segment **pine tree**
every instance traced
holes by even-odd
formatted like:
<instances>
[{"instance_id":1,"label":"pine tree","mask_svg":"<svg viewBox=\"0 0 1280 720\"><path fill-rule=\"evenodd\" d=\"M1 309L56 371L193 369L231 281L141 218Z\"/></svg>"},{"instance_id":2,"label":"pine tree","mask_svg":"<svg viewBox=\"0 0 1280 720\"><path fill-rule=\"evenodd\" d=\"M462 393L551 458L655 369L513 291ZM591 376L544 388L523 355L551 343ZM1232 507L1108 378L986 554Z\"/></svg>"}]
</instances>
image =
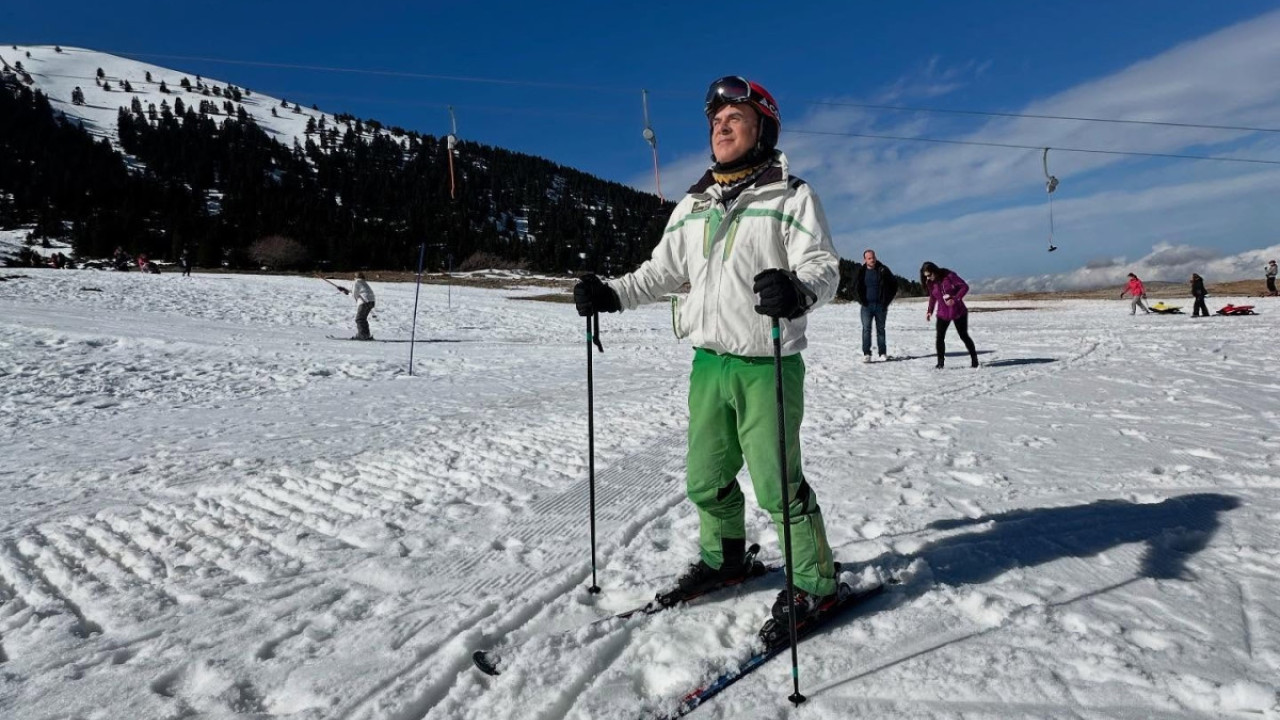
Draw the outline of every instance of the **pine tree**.
<instances>
[{"instance_id":1,"label":"pine tree","mask_svg":"<svg viewBox=\"0 0 1280 720\"><path fill-rule=\"evenodd\" d=\"M123 84L123 88L125 92L133 92L133 89L129 81L126 79Z\"/></svg>"},{"instance_id":2,"label":"pine tree","mask_svg":"<svg viewBox=\"0 0 1280 720\"><path fill-rule=\"evenodd\" d=\"M159 85L159 92L163 94L169 94L170 91L165 82L162 80Z\"/></svg>"},{"instance_id":3,"label":"pine tree","mask_svg":"<svg viewBox=\"0 0 1280 720\"><path fill-rule=\"evenodd\" d=\"M180 96L179 98L175 98L174 106L174 110L177 115L184 115L185 110L184 104Z\"/></svg>"},{"instance_id":4,"label":"pine tree","mask_svg":"<svg viewBox=\"0 0 1280 720\"><path fill-rule=\"evenodd\" d=\"M152 75L150 71L146 71L145 76L147 82L152 82Z\"/></svg>"},{"instance_id":5,"label":"pine tree","mask_svg":"<svg viewBox=\"0 0 1280 720\"><path fill-rule=\"evenodd\" d=\"M189 79L184 76L180 81L180 85L184 90L191 91L191 84Z\"/></svg>"}]
</instances>

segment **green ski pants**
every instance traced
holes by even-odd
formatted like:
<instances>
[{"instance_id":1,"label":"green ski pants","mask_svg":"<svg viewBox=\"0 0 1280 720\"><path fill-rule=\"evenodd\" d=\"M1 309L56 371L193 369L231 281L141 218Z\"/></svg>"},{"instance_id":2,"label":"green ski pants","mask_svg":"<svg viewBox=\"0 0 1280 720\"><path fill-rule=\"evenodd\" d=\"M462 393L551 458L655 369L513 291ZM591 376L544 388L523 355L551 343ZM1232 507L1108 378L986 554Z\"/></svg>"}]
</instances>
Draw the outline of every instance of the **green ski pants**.
<instances>
[{"instance_id":1,"label":"green ski pants","mask_svg":"<svg viewBox=\"0 0 1280 720\"><path fill-rule=\"evenodd\" d=\"M690 378L689 405L690 413L687 462L687 495L699 510L701 560L716 569L723 564L722 538L745 539L745 499L736 479L745 459L759 505L771 515L781 544L784 538L778 440L774 358L742 357L696 348ZM782 358L792 550L796 587L821 597L835 592L834 564L817 499L802 474L799 435L804 406L803 391L805 368L800 354Z\"/></svg>"}]
</instances>

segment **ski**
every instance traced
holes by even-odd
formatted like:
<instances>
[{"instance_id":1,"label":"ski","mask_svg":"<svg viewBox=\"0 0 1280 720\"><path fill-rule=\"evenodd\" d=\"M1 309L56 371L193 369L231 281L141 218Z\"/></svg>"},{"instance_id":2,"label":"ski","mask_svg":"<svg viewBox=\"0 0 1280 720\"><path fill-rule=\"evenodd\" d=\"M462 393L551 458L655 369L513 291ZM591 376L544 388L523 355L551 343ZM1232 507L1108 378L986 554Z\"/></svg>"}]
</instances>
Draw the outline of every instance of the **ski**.
<instances>
[{"instance_id":1,"label":"ski","mask_svg":"<svg viewBox=\"0 0 1280 720\"><path fill-rule=\"evenodd\" d=\"M752 566L752 571L741 578L704 589L694 593L679 595L675 592L659 593L655 598L640 606L586 623L583 627L588 627L616 620L623 620L639 615L652 615L698 599L721 590L740 585L748 581L784 570L782 565L764 565L754 560L761 549L758 544L752 544L745 553L744 562ZM501 675L501 666L504 660L504 654L494 649L475 651L472 655L473 662L477 669L490 676ZM565 633L578 631L582 627L564 631Z\"/></svg>"},{"instance_id":2,"label":"ski","mask_svg":"<svg viewBox=\"0 0 1280 720\"><path fill-rule=\"evenodd\" d=\"M707 684L685 695L674 713L656 716L656 720L673 720L687 715L695 709L736 682L760 667L777 655L789 649L789 632L779 632L774 641L739 664L720 675ZM797 627L797 639L802 640L864 601L881 594L885 587L884 583L859 591L851 591L819 616Z\"/></svg>"}]
</instances>

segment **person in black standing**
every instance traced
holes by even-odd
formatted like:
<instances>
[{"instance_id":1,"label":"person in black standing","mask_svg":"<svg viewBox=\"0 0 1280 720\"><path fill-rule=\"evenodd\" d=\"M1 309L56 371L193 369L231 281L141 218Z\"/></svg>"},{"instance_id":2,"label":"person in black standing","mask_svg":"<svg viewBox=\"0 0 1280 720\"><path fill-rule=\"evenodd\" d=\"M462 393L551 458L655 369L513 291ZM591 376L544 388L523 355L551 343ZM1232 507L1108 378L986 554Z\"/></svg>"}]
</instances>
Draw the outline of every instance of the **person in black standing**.
<instances>
[{"instance_id":1,"label":"person in black standing","mask_svg":"<svg viewBox=\"0 0 1280 720\"><path fill-rule=\"evenodd\" d=\"M1199 275L1194 273L1191 277L1191 290L1195 299L1194 302L1193 317L1205 316L1209 316L1205 300L1207 293L1205 289L1203 278Z\"/></svg>"},{"instance_id":2,"label":"person in black standing","mask_svg":"<svg viewBox=\"0 0 1280 720\"><path fill-rule=\"evenodd\" d=\"M853 295L861 307L862 339L862 350L865 362L871 362L871 326L875 323L877 347L880 361L887 360L887 351L885 325L888 307L896 295L898 288L897 279L889 267L878 261L875 251L870 248L863 252L864 263L855 268L853 274Z\"/></svg>"}]
</instances>

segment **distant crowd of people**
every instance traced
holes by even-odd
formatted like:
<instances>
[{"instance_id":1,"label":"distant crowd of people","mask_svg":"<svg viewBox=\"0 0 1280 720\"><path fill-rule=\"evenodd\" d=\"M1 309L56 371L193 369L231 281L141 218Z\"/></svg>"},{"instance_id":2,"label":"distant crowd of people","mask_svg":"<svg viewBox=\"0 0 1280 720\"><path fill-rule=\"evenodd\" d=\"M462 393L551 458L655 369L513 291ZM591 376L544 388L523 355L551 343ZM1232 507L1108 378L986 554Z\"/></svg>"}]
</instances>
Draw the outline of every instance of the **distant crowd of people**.
<instances>
[{"instance_id":1,"label":"distant crowd of people","mask_svg":"<svg viewBox=\"0 0 1280 720\"><path fill-rule=\"evenodd\" d=\"M1145 303L1147 296L1144 284L1136 274L1129 272L1127 285L1120 294L1121 299L1130 297L1130 315L1135 315L1140 308L1146 315L1153 312L1181 314L1180 307L1166 306L1162 303L1149 306ZM1197 273L1193 273L1189 281L1191 294L1193 298L1193 317L1209 316L1209 312L1205 299L1208 295L1203 277ZM1271 297L1277 296L1276 282L1277 270L1277 261L1273 259L1264 266L1263 271L1267 291L1265 295ZM1217 313L1226 315L1253 314L1251 305L1241 306L1227 305Z\"/></svg>"}]
</instances>

